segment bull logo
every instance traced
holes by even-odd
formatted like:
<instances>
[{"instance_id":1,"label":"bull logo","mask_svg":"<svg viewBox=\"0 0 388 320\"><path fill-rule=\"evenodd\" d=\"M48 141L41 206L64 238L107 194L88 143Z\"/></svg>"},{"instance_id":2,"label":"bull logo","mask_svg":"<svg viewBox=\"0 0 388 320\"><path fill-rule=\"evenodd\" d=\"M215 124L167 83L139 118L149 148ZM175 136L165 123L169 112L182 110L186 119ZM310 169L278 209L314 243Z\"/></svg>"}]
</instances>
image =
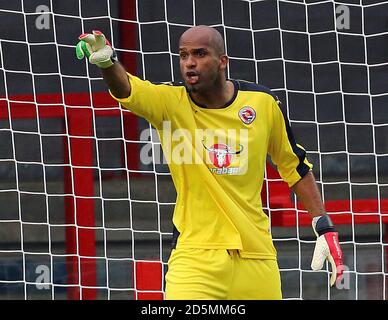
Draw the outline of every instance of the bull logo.
<instances>
[{"instance_id":1,"label":"bull logo","mask_svg":"<svg viewBox=\"0 0 388 320\"><path fill-rule=\"evenodd\" d=\"M203 141L202 142L204 147L209 153L210 159L214 165L215 166L219 168L221 168L228 167L231 163L231 159L232 155L236 155L241 153L243 151L243 147L240 143L240 149L235 151L231 150L228 145L220 143L219 144L215 144L211 147L210 148L205 145Z\"/></svg>"}]
</instances>

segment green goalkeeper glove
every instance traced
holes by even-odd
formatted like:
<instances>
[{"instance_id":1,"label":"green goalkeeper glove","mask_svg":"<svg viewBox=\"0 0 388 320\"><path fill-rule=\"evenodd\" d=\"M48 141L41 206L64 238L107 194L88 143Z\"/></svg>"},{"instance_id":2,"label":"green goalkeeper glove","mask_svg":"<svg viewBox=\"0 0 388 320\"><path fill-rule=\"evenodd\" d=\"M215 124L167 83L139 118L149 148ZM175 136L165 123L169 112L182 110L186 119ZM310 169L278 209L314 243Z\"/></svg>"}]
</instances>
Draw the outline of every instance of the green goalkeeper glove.
<instances>
[{"instance_id":1,"label":"green goalkeeper glove","mask_svg":"<svg viewBox=\"0 0 388 320\"><path fill-rule=\"evenodd\" d=\"M82 59L86 56L91 64L94 64L103 69L107 68L113 65L115 60L117 62L117 57L115 52L111 45L102 32L98 31L92 31L92 34L88 33L82 34L79 37L79 41L76 47L76 54L78 59Z\"/></svg>"}]
</instances>

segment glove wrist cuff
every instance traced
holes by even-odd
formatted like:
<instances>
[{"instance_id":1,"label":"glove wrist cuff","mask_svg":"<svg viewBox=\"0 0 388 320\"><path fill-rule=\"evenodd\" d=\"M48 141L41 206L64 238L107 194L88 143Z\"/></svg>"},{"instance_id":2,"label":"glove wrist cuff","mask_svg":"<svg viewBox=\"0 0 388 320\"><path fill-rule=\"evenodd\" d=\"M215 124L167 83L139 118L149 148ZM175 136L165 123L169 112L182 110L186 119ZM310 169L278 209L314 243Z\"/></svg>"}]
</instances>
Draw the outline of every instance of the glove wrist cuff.
<instances>
[{"instance_id":1,"label":"glove wrist cuff","mask_svg":"<svg viewBox=\"0 0 388 320\"><path fill-rule=\"evenodd\" d=\"M100 68L104 69L108 68L113 65L116 61L118 61L117 55L115 50L112 47L112 53L111 57L107 60L102 62L100 62L97 64L96 65Z\"/></svg>"},{"instance_id":2,"label":"glove wrist cuff","mask_svg":"<svg viewBox=\"0 0 388 320\"><path fill-rule=\"evenodd\" d=\"M323 216L315 217L314 216L312 223L313 229L317 236L318 237L326 233L331 232L335 232L336 230L329 216L327 215L321 215Z\"/></svg>"},{"instance_id":3,"label":"glove wrist cuff","mask_svg":"<svg viewBox=\"0 0 388 320\"><path fill-rule=\"evenodd\" d=\"M100 62L97 64L96 65L100 68L104 69L108 68L114 64L114 62L110 59L108 59L108 60Z\"/></svg>"}]
</instances>

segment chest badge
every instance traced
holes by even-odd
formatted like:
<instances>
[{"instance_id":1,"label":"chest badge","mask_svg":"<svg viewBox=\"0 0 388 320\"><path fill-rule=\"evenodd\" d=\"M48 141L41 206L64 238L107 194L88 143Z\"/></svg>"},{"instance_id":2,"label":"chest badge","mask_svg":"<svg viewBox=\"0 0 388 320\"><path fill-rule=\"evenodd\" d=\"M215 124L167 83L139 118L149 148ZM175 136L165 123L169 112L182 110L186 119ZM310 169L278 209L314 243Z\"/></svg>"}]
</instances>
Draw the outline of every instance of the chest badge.
<instances>
[{"instance_id":1,"label":"chest badge","mask_svg":"<svg viewBox=\"0 0 388 320\"><path fill-rule=\"evenodd\" d=\"M240 110L238 114L243 123L247 124L251 124L255 119L256 118L256 114L255 110L252 107L246 106L241 109Z\"/></svg>"}]
</instances>

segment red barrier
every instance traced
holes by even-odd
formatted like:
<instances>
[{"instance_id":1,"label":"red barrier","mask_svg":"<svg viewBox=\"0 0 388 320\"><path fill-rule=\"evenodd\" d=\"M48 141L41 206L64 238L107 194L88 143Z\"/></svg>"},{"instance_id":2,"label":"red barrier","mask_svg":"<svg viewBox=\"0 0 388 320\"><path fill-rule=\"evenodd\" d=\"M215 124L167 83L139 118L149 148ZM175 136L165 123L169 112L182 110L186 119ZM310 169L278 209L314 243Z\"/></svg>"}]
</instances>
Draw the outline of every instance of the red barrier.
<instances>
[{"instance_id":1,"label":"red barrier","mask_svg":"<svg viewBox=\"0 0 388 320\"><path fill-rule=\"evenodd\" d=\"M146 261L148 262L135 262L136 276L136 284L137 296L135 296L135 299L142 300L159 300L163 299L163 295L162 291L163 287L162 283L163 281L163 270L161 262ZM143 292L148 291L150 292Z\"/></svg>"}]
</instances>

